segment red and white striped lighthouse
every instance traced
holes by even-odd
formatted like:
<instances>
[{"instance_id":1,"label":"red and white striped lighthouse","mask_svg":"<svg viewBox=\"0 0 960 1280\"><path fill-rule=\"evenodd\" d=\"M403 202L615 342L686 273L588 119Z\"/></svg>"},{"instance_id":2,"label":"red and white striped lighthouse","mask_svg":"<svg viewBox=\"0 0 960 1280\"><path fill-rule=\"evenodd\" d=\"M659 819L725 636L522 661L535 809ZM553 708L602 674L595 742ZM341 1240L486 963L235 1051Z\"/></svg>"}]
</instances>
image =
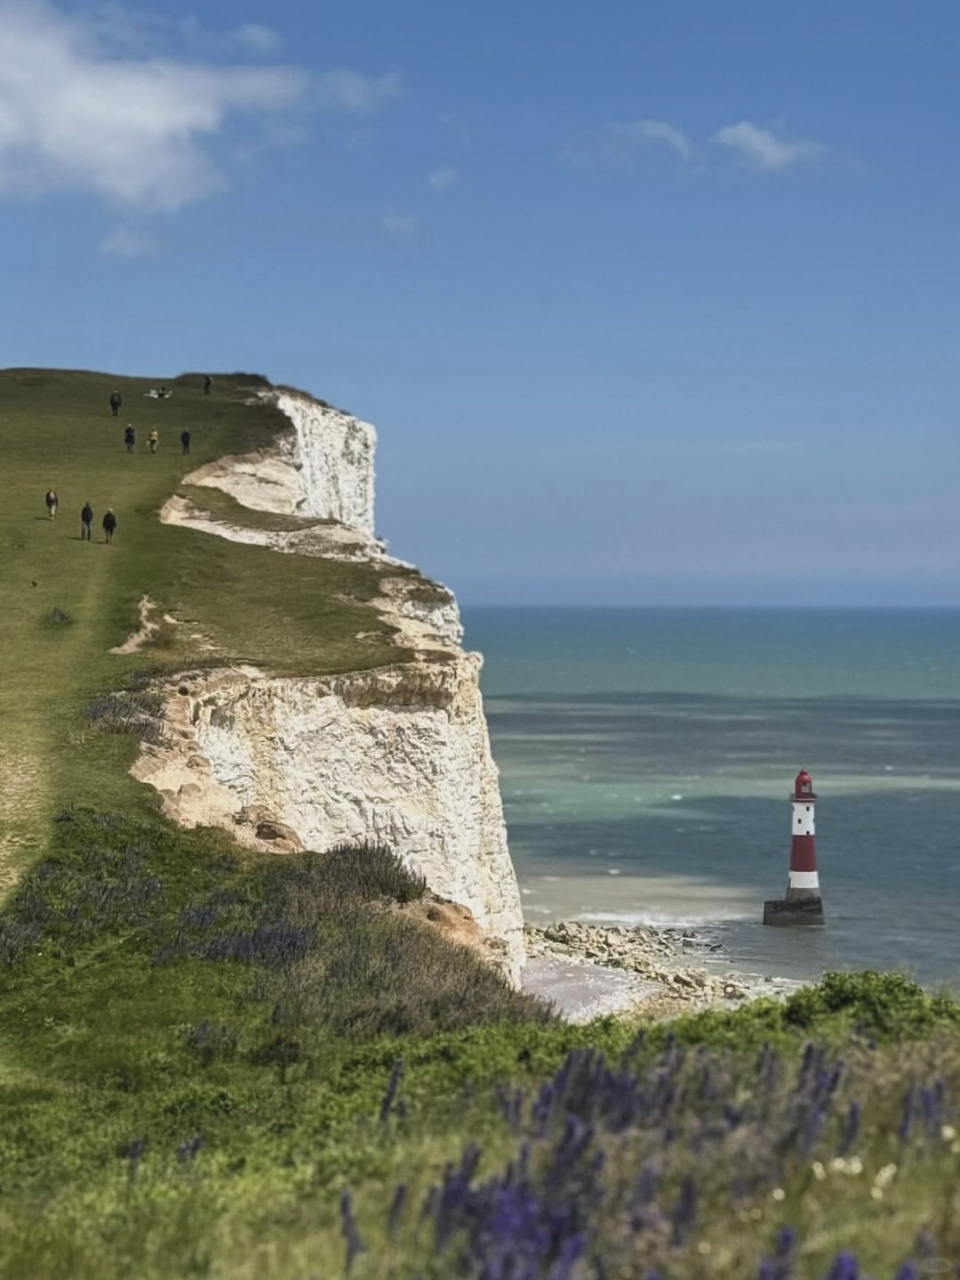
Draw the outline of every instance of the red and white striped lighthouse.
<instances>
[{"instance_id":1,"label":"red and white striped lighthouse","mask_svg":"<svg viewBox=\"0 0 960 1280\"><path fill-rule=\"evenodd\" d=\"M815 821L816 796L810 775L805 769L796 776L791 802L791 854L789 875L785 899L764 903L764 925L823 924L823 912L816 858Z\"/></svg>"}]
</instances>

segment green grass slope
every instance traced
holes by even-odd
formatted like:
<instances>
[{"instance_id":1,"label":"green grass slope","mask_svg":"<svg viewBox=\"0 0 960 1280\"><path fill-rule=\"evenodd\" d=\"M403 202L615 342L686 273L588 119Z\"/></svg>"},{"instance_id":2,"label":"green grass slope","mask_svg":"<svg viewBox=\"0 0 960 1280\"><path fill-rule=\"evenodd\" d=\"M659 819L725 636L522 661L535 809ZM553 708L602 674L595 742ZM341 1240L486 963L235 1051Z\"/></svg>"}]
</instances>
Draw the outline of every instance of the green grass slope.
<instances>
[{"instance_id":1,"label":"green grass slope","mask_svg":"<svg viewBox=\"0 0 960 1280\"><path fill-rule=\"evenodd\" d=\"M249 402L263 379L218 375L212 396L202 396L202 378L189 375L167 383L174 395L163 402L144 397L153 381L68 371L8 370L0 372L0 447L3 453L0 511L0 654L0 770L5 781L0 802L0 888L41 851L55 802L110 796L128 805L142 803L142 790L127 783L114 744L84 729L82 709L95 692L116 687L145 664L170 669L233 659L257 663L281 672L327 672L374 666L403 656L389 641L389 627L363 603L377 592L377 571L370 566L279 556L263 548L232 544L201 533L159 525L157 511L191 469L229 453L241 453L267 445L289 423L272 405ZM162 645L130 658L109 654L137 626L137 602L145 595L183 624L164 633ZM95 511L93 543L80 541L80 509L89 500ZM117 514L118 528L113 545L104 545L100 521L108 506ZM48 520L42 497L50 486L58 492L61 507L54 521ZM137 449L128 455L121 436L128 421L137 429ZM178 436L185 427L192 431L191 456L182 458ZM107 404L113 388L123 396L121 414L114 420ZM156 428L161 443L155 456L147 452L147 434Z\"/></svg>"},{"instance_id":2,"label":"green grass slope","mask_svg":"<svg viewBox=\"0 0 960 1280\"><path fill-rule=\"evenodd\" d=\"M80 373L10 370L0 373L0 593L0 871L12 886L0 905L0 1280L339 1280L919 1280L920 1273L947 1273L960 1259L960 1004L926 994L897 975L834 975L789 999L640 1030L612 1019L573 1029L403 913L424 887L384 850L338 850L275 858L239 851L222 831L180 831L160 816L153 795L126 775L137 737L89 714L117 689L128 706L150 703L149 673L240 659L295 674L367 667L402 656L367 602L378 586L374 568L284 555L158 524L157 510L192 466L267 443L284 422L267 404L249 404L250 377L219 377L209 399L196 376L174 380L171 402L143 399L148 383ZM132 629L144 593L179 621L143 653L122 658L108 651ZM118 514L117 542L80 542L78 512L84 501ZM42 495L51 484L62 498L56 521L46 520ZM181 459L176 441L184 424L194 433L192 457ZM116 385L126 400L121 418L111 418L106 400ZM123 451L124 422L138 427L137 453ZM150 428L162 435L157 456L142 447Z\"/></svg>"}]
</instances>

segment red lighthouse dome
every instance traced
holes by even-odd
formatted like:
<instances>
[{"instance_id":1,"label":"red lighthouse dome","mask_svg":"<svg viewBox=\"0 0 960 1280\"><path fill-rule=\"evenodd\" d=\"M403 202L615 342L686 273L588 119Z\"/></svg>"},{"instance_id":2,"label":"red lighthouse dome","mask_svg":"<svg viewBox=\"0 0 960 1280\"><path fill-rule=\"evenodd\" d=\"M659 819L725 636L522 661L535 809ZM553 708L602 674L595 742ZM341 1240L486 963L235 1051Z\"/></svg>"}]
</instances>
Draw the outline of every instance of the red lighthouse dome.
<instances>
[{"instance_id":1,"label":"red lighthouse dome","mask_svg":"<svg viewBox=\"0 0 960 1280\"><path fill-rule=\"evenodd\" d=\"M816 801L816 795L813 790L812 778L806 770L802 770L796 775L794 793L792 799L798 802L808 801Z\"/></svg>"}]
</instances>

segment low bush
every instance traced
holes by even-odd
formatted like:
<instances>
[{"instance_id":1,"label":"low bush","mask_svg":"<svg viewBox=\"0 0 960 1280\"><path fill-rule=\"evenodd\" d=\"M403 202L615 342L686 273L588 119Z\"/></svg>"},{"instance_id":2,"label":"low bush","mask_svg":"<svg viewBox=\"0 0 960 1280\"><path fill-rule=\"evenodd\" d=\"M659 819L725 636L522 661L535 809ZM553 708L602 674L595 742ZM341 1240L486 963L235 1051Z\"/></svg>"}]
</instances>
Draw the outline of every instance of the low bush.
<instances>
[{"instance_id":1,"label":"low bush","mask_svg":"<svg viewBox=\"0 0 960 1280\"><path fill-rule=\"evenodd\" d=\"M163 699L159 692L145 687L135 687L122 691L99 694L89 702L85 710L86 718L100 729L110 733L132 733L144 741L156 743L162 739Z\"/></svg>"}]
</instances>

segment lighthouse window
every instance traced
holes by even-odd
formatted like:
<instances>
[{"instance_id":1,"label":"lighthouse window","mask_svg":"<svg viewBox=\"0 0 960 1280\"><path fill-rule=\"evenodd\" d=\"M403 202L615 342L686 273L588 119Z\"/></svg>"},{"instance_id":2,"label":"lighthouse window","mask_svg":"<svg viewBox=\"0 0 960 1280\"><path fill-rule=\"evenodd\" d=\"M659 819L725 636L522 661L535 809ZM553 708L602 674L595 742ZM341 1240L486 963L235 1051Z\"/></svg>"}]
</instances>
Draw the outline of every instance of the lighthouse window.
<instances>
[{"instance_id":1,"label":"lighthouse window","mask_svg":"<svg viewBox=\"0 0 960 1280\"><path fill-rule=\"evenodd\" d=\"M807 805L806 808L807 812L810 812L811 806Z\"/></svg>"}]
</instances>

